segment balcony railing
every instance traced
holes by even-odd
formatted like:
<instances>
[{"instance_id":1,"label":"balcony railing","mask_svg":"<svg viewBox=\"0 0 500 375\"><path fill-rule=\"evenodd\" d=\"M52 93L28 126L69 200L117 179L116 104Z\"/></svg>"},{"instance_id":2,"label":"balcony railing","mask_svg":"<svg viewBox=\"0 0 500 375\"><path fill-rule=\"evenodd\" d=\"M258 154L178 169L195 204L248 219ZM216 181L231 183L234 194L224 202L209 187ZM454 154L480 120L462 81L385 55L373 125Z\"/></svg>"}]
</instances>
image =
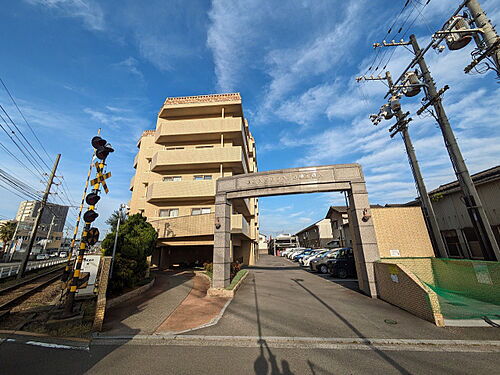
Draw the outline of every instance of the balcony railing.
<instances>
[{"instance_id":1,"label":"balcony railing","mask_svg":"<svg viewBox=\"0 0 500 375\"><path fill-rule=\"evenodd\" d=\"M220 139L220 135L223 134L225 138L229 138L242 137L242 130L243 124L241 118L235 117L236 118L188 119L184 120L170 121L159 119L155 139L156 143L176 142L181 141L198 140L207 140Z\"/></svg>"},{"instance_id":2,"label":"balcony railing","mask_svg":"<svg viewBox=\"0 0 500 375\"><path fill-rule=\"evenodd\" d=\"M206 180L200 181L190 180L187 181L154 182L148 186L146 194L146 201L149 203L155 203L179 200L207 200L207 198L215 198L215 181L211 180Z\"/></svg>"},{"instance_id":3,"label":"balcony railing","mask_svg":"<svg viewBox=\"0 0 500 375\"><path fill-rule=\"evenodd\" d=\"M215 213L198 215L188 216L183 216L150 221L152 225L157 231L158 233L158 238L166 238L185 237L194 236L213 235L214 231L214 223Z\"/></svg>"},{"instance_id":4,"label":"balcony railing","mask_svg":"<svg viewBox=\"0 0 500 375\"><path fill-rule=\"evenodd\" d=\"M153 220L150 222L158 233L158 237L159 239L183 237L214 235L214 231L215 213L211 213L209 214L187 216L183 216ZM251 237L250 225L241 214L233 214L231 217L231 232L234 234L240 234L245 236L250 239Z\"/></svg>"},{"instance_id":5,"label":"balcony railing","mask_svg":"<svg viewBox=\"0 0 500 375\"><path fill-rule=\"evenodd\" d=\"M235 169L240 173L243 173L245 169L244 164L245 162L241 146L232 146L230 147L196 148L190 148L174 150L161 150L156 152L153 156L151 163L151 170L154 172L161 172L179 170L206 168L219 168L220 164L226 167L231 167Z\"/></svg>"}]
</instances>

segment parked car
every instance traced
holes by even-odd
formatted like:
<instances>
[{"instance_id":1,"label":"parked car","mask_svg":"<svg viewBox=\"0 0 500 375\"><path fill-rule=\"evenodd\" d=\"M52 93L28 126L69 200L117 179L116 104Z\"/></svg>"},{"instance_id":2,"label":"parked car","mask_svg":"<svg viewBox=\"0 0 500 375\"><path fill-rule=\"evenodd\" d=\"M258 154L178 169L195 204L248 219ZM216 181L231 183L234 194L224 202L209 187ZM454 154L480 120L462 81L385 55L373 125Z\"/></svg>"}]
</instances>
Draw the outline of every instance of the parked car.
<instances>
[{"instance_id":1,"label":"parked car","mask_svg":"<svg viewBox=\"0 0 500 375\"><path fill-rule=\"evenodd\" d=\"M340 249L333 249L324 253L316 259L310 262L310 266L309 266L311 271L320 272L324 274L328 273L328 268L327 263L329 259L335 258L336 254Z\"/></svg>"},{"instance_id":2,"label":"parked car","mask_svg":"<svg viewBox=\"0 0 500 375\"><path fill-rule=\"evenodd\" d=\"M288 254L287 253L287 258L290 259L291 259L296 255L306 249L302 248L295 248L295 249Z\"/></svg>"},{"instance_id":3,"label":"parked car","mask_svg":"<svg viewBox=\"0 0 500 375\"><path fill-rule=\"evenodd\" d=\"M309 267L311 261L316 259L325 253L329 251L330 250L324 249L320 249L315 252L307 257L302 258L302 265L305 267Z\"/></svg>"},{"instance_id":4,"label":"parked car","mask_svg":"<svg viewBox=\"0 0 500 375\"><path fill-rule=\"evenodd\" d=\"M313 257L321 250L317 249L310 249L307 254L302 254L304 255L300 256L298 260L301 265L304 265L304 261L309 258L312 257Z\"/></svg>"},{"instance_id":5,"label":"parked car","mask_svg":"<svg viewBox=\"0 0 500 375\"><path fill-rule=\"evenodd\" d=\"M354 257L353 253L352 248L344 248L339 250L335 258L327 261L328 271L331 275L339 278L344 279L348 277L356 277L356 270Z\"/></svg>"},{"instance_id":6,"label":"parked car","mask_svg":"<svg viewBox=\"0 0 500 375\"><path fill-rule=\"evenodd\" d=\"M293 254L290 258L292 261L297 261L297 257L304 253L304 251L306 250L302 249L298 251L297 251L294 253Z\"/></svg>"},{"instance_id":7,"label":"parked car","mask_svg":"<svg viewBox=\"0 0 500 375\"><path fill-rule=\"evenodd\" d=\"M300 263L301 260L305 257L310 255L313 251L312 249L307 249L302 252L296 255L295 255L293 260Z\"/></svg>"},{"instance_id":8,"label":"parked car","mask_svg":"<svg viewBox=\"0 0 500 375\"><path fill-rule=\"evenodd\" d=\"M59 257L64 258L66 258L68 255L68 253L64 251L63 251L59 253Z\"/></svg>"},{"instance_id":9,"label":"parked car","mask_svg":"<svg viewBox=\"0 0 500 375\"><path fill-rule=\"evenodd\" d=\"M37 254L35 259L38 260L48 260L50 258L48 254Z\"/></svg>"}]
</instances>

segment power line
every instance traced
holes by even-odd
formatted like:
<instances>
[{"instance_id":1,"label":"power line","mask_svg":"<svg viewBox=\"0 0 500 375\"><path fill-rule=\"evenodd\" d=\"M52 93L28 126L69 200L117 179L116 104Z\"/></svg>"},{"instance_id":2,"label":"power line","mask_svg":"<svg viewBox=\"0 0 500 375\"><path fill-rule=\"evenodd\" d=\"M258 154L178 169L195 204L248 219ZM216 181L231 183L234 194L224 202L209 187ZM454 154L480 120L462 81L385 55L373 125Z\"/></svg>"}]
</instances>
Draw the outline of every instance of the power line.
<instances>
[{"instance_id":1,"label":"power line","mask_svg":"<svg viewBox=\"0 0 500 375\"><path fill-rule=\"evenodd\" d=\"M17 131L17 133L13 130L9 124L1 114L0 113L0 118L3 120L5 125L9 128L10 132L16 137L30 155L32 159L41 169L42 170L44 170L44 166L42 166L34 156L28 149L21 139L19 138L18 134L20 134L22 138L23 138L25 142L33 151L35 155L39 157L43 164L46 164L30 143L26 138L22 132L15 123L2 105L0 103L0 108L2 111L10 121L10 123L14 126Z\"/></svg>"},{"instance_id":2,"label":"power line","mask_svg":"<svg viewBox=\"0 0 500 375\"><path fill-rule=\"evenodd\" d=\"M48 158L50 161L51 157L50 156L41 142L37 136L33 129L20 109L15 100L11 94L5 83L0 76L0 81L5 90L18 111L30 130L33 135Z\"/></svg>"},{"instance_id":3,"label":"power line","mask_svg":"<svg viewBox=\"0 0 500 375\"><path fill-rule=\"evenodd\" d=\"M0 127L7 135L15 145L18 148L28 161L33 167L42 177L43 178L45 178L44 174L38 168L26 153L20 146L8 131L6 130L4 126L0 123ZM8 126L10 130L10 128L1 114L0 113L0 117L4 122L4 124ZM15 134L16 133L11 130L11 131L15 136ZM28 151L25 146L26 151Z\"/></svg>"}]
</instances>

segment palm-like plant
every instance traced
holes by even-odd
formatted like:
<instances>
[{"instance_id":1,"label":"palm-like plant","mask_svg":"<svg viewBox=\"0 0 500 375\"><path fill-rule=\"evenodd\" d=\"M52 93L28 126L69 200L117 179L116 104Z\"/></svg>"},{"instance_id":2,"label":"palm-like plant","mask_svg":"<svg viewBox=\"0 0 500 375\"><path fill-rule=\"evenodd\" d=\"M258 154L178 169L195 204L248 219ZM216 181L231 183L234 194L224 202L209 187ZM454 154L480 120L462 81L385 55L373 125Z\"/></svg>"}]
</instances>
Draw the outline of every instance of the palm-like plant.
<instances>
[{"instance_id":1,"label":"palm-like plant","mask_svg":"<svg viewBox=\"0 0 500 375\"><path fill-rule=\"evenodd\" d=\"M9 241L11 241L14 234L17 223L14 221L7 221L9 222L2 223L0 226L0 239L3 243L2 249L2 253L4 252L7 245Z\"/></svg>"}]
</instances>

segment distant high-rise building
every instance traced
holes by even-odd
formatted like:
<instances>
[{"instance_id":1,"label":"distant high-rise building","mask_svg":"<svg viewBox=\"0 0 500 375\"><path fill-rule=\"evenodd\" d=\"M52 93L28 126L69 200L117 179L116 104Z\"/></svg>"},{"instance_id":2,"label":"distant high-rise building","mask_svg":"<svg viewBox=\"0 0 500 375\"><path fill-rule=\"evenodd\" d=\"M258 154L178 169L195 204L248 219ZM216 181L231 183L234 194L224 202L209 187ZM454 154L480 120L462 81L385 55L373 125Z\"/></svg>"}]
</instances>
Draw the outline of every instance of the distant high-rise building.
<instances>
[{"instance_id":1,"label":"distant high-rise building","mask_svg":"<svg viewBox=\"0 0 500 375\"><path fill-rule=\"evenodd\" d=\"M257 171L255 142L243 113L240 94L218 94L187 97L167 98L158 115L156 130L144 131L138 143L139 150L134 161L135 175L131 182L132 197L130 203L130 214L141 213L158 231L158 246L153 256L153 263L163 268L178 264L211 262L213 254L214 215L216 182L218 178ZM232 229L232 259L247 264L253 264L258 254L258 199L238 199L233 202Z\"/></svg>"},{"instance_id":2,"label":"distant high-rise building","mask_svg":"<svg viewBox=\"0 0 500 375\"><path fill-rule=\"evenodd\" d=\"M69 207L51 203L47 203L40 221L35 240L35 245L43 240L49 239L45 247L48 252L58 250L60 246ZM27 246L30 234L34 224L35 220L40 208L40 201L21 201L18 211L16 215L16 219L19 223L19 227L16 236L16 240L22 239L21 250Z\"/></svg>"}]
</instances>

